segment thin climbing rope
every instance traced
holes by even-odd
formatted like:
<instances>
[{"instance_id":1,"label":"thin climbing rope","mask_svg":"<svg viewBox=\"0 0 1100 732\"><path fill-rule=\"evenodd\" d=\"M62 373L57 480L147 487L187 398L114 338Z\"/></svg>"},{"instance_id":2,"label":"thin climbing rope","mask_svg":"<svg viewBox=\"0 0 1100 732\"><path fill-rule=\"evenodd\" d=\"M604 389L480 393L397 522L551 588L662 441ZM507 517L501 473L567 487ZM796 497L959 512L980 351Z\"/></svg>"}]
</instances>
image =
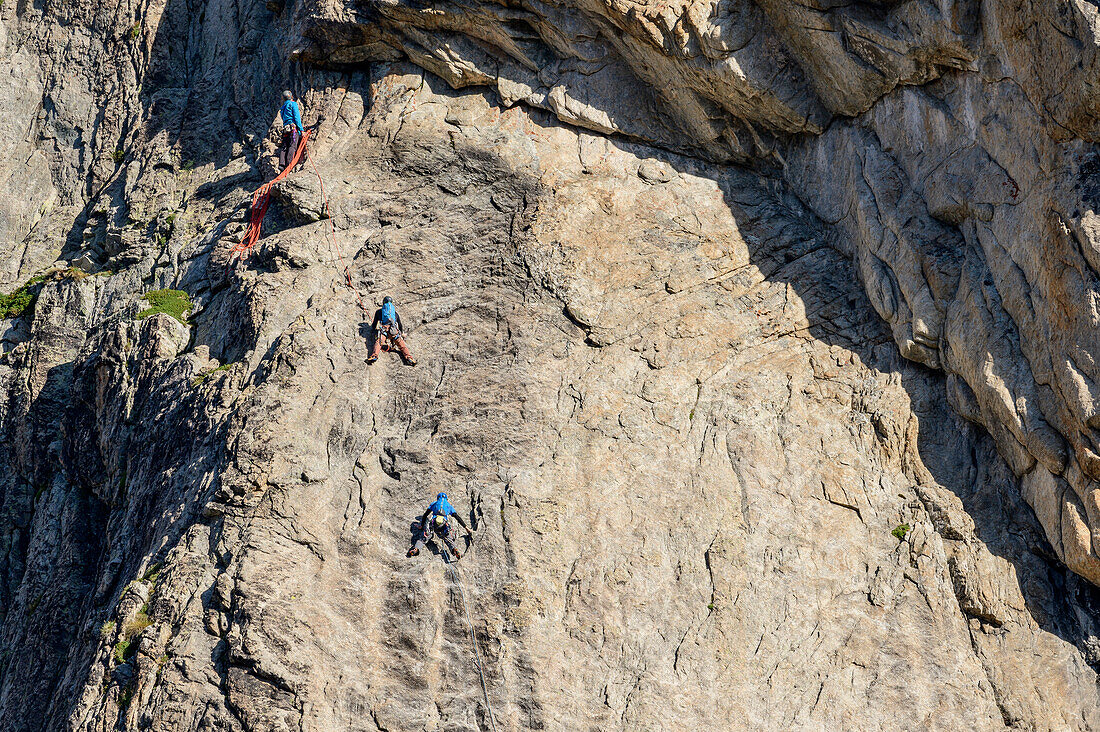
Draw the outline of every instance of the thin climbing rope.
<instances>
[{"instance_id":1,"label":"thin climbing rope","mask_svg":"<svg viewBox=\"0 0 1100 732\"><path fill-rule=\"evenodd\" d=\"M360 307L365 312L369 312L363 301L358 289L353 285L349 267L344 259L336 237L334 222L331 214L329 201L325 192L323 180L318 171L312 154L309 161L319 182L325 215L328 220L332 242L340 262L347 287L353 291Z\"/></svg>"},{"instance_id":2,"label":"thin climbing rope","mask_svg":"<svg viewBox=\"0 0 1100 732\"><path fill-rule=\"evenodd\" d=\"M452 574L452 578L459 588L462 599L467 624L474 651L476 664L479 674L485 702L493 732L497 732L495 720L487 690L487 685L484 674L477 641L469 612L469 606L464 588L464 584L456 567L451 561L446 563Z\"/></svg>"},{"instance_id":3,"label":"thin climbing rope","mask_svg":"<svg viewBox=\"0 0 1100 732\"><path fill-rule=\"evenodd\" d=\"M303 150L312 130L308 130L303 137L292 162L274 179L255 192L248 234L233 250L234 254L249 250L259 238L260 228L268 204L270 188L288 174L298 162ZM468 602L460 572L452 562L447 562L453 580L458 587L462 598L464 613L473 649L487 711L493 732L497 732L494 715L489 697L479 649L470 614ZM324 215L328 219L331 239L341 265L346 286L353 291L360 307L364 312L368 311L357 288L353 284L349 267L343 256L337 239L329 201L324 187L324 183L314 160L314 155L310 155L308 159L320 186Z\"/></svg>"}]
</instances>

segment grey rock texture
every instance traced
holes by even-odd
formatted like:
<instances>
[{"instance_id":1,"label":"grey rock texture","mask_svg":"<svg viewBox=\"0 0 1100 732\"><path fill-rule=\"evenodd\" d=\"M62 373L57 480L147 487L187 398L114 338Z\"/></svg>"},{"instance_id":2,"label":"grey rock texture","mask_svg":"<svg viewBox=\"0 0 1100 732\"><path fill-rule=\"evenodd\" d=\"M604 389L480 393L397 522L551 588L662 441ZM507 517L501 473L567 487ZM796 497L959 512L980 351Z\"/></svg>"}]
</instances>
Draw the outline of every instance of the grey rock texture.
<instances>
[{"instance_id":1,"label":"grey rock texture","mask_svg":"<svg viewBox=\"0 0 1100 732\"><path fill-rule=\"evenodd\" d=\"M1041 1L1011 8L973 3L466 4L170 2L108 8L89 2L0 5L4 95L14 101L0 169L0 275L6 292L42 271L33 307L3 325L0 370L0 728L13 730L942 729L1097 729L1100 598L1093 545L1092 348L1093 5ZM276 186L263 240L238 258L251 190L273 175L271 124L282 87L298 89L310 124L321 119L308 164ZM413 519L442 488L478 530L467 557L450 567L435 553L406 560ZM370 313L383 294L394 294L420 365L365 364ZM162 313L139 319L145 291L182 288L195 303L186 324Z\"/></svg>"},{"instance_id":2,"label":"grey rock texture","mask_svg":"<svg viewBox=\"0 0 1100 732\"><path fill-rule=\"evenodd\" d=\"M603 133L619 134L715 161L751 162L782 180L836 234L835 245L853 260L870 300L905 357L948 373L950 402L959 413L989 429L1016 475L1059 557L1083 576L1100 583L1100 485L1100 435L1096 416L1099 345L1090 304L1097 291L1095 188L1097 8L1083 0L1012 5L911 0L899 3L524 3L506 8L478 3L416 4L369 2L354 12L319 1L296 6L300 59L336 66L373 58L406 57L458 87L492 86L504 104L519 102L549 110L562 121Z\"/></svg>"}]
</instances>

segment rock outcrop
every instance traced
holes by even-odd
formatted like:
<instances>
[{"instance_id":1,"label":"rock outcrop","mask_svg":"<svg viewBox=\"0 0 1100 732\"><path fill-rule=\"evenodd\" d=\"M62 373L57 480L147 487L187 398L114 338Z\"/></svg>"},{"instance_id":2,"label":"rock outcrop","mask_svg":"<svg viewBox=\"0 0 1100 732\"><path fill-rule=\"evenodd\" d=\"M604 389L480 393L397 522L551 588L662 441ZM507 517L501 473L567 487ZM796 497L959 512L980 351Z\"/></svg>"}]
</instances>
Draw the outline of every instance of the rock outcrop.
<instances>
[{"instance_id":1,"label":"rock outcrop","mask_svg":"<svg viewBox=\"0 0 1100 732\"><path fill-rule=\"evenodd\" d=\"M12 70L0 176L0 282L37 298L4 325L0 380L0 727L13 730L828 729L1091 729L1100 727L1100 646L1094 427L1092 47L1097 11L1088 2L972 3L465 4L172 2L104 8L90 2L0 5L0 52ZM273 174L269 128L283 86L295 87L318 134L305 166L277 185L260 244L238 258L251 190ZM434 554L406 560L413 519L443 489L477 529L473 548L454 566ZM393 293L421 364L365 363L373 304ZM188 293L190 313L157 312L142 295L167 288Z\"/></svg>"}]
</instances>

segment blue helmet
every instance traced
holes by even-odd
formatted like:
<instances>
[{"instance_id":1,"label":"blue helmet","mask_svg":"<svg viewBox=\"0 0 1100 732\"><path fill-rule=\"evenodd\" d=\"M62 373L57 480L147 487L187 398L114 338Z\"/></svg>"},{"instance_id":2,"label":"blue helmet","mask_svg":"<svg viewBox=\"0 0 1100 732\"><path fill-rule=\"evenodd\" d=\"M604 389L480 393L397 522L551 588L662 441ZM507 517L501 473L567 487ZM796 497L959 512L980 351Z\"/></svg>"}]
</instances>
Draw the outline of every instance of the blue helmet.
<instances>
[{"instance_id":1,"label":"blue helmet","mask_svg":"<svg viewBox=\"0 0 1100 732\"><path fill-rule=\"evenodd\" d=\"M446 493L445 492L441 492L437 495L437 499L440 499L445 501L448 498Z\"/></svg>"}]
</instances>

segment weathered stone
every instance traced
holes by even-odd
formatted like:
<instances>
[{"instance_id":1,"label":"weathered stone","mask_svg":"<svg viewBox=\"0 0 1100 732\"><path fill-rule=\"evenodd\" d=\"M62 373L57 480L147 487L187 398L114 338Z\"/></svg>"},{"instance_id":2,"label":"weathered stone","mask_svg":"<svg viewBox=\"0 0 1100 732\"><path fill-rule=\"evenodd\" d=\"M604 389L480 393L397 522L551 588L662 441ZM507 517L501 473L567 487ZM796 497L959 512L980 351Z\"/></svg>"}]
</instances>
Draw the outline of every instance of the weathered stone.
<instances>
[{"instance_id":1,"label":"weathered stone","mask_svg":"<svg viewBox=\"0 0 1100 732\"><path fill-rule=\"evenodd\" d=\"M1097 729L1100 596L1096 529L1100 527L1097 290L1096 11L1090 3L697 3L417 4L321 2L97 4L0 5L1 86L9 109L0 128L0 283L6 293L58 261L83 263L49 275L24 316L4 322L0 363L0 727L7 729L882 729ZM299 92L308 124L320 120L309 163L276 186L259 245L240 257L252 189L274 174L272 116L284 87ZM442 488L477 530L470 552L454 569L429 552L406 560L411 521ZM419 365L364 364L372 309L384 293L394 295ZM182 287L196 303L187 325L163 313L137 321L143 291Z\"/></svg>"}]
</instances>

